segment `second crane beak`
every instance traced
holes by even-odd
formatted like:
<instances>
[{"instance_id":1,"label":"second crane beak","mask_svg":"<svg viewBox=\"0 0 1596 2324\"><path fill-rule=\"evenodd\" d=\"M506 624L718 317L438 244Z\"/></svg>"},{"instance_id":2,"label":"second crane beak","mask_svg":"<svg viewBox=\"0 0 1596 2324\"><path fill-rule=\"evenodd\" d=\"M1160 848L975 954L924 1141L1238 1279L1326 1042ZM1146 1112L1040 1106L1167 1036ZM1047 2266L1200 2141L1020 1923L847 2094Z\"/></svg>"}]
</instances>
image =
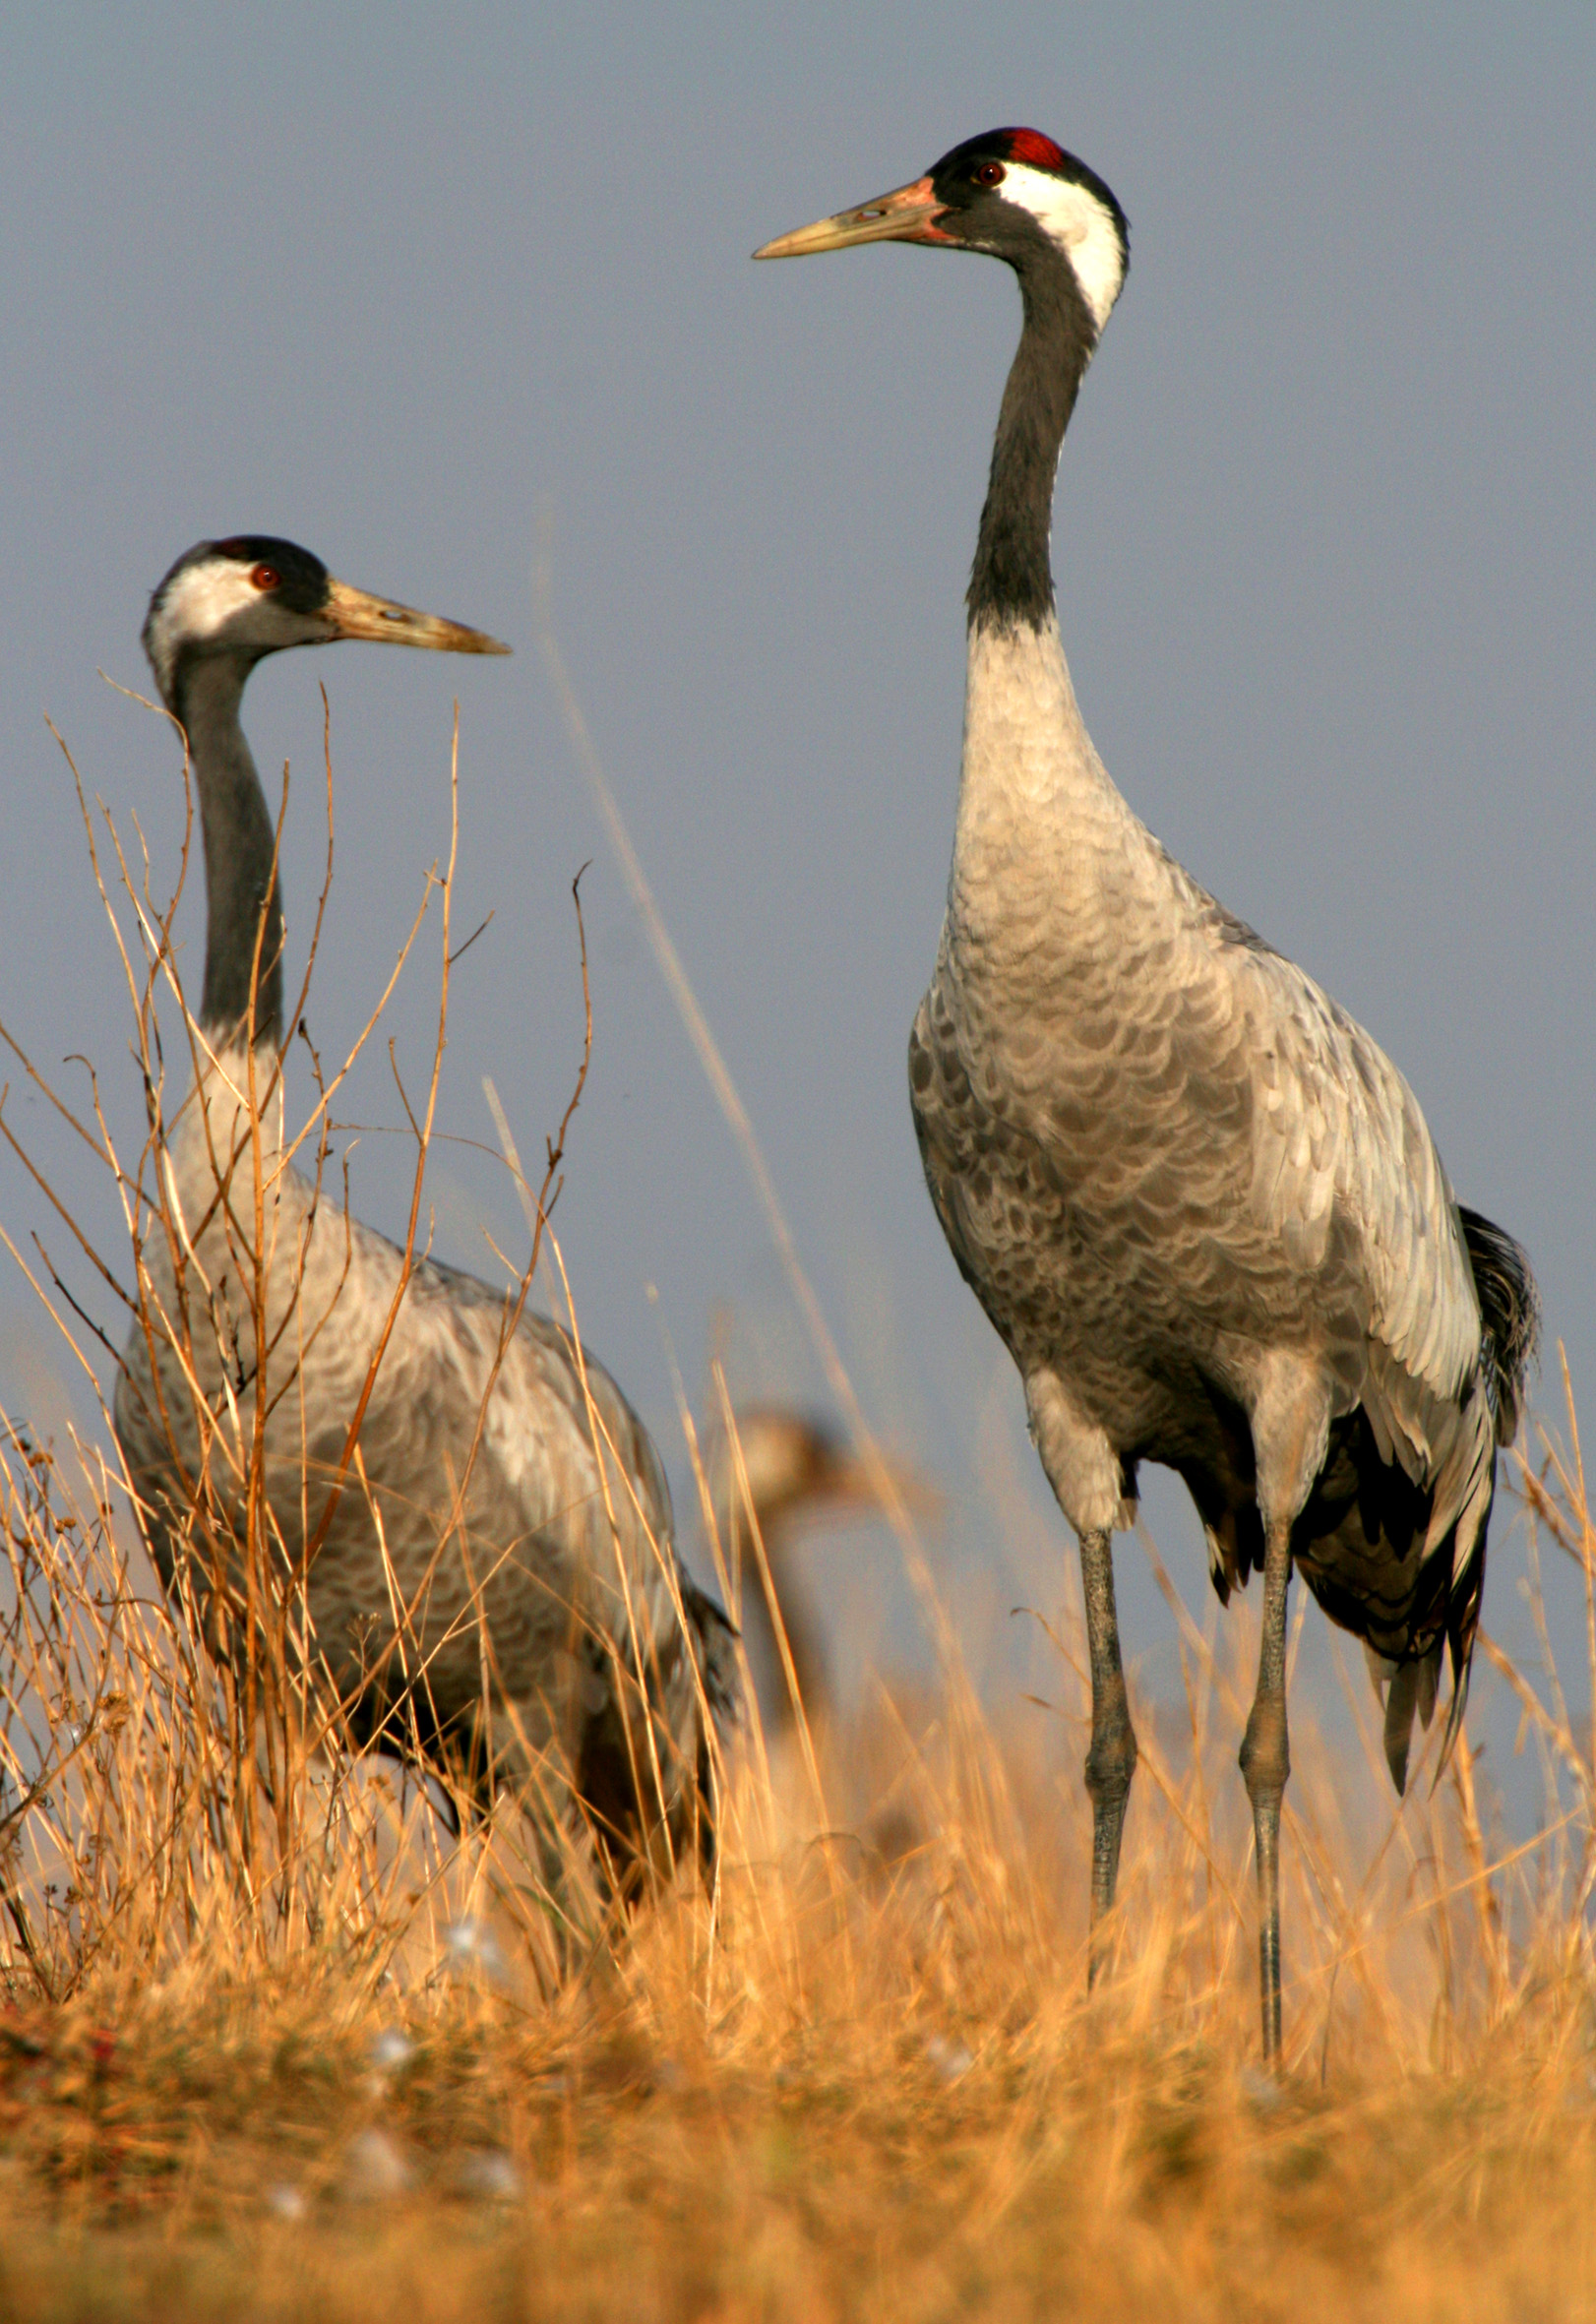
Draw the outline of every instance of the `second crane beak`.
<instances>
[{"instance_id":1,"label":"second crane beak","mask_svg":"<svg viewBox=\"0 0 1596 2324\"><path fill-rule=\"evenodd\" d=\"M487 635L443 618L374 596L334 579L330 583L324 612L337 638L397 643L421 648L483 655L508 654L511 648Z\"/></svg>"},{"instance_id":2,"label":"second crane beak","mask_svg":"<svg viewBox=\"0 0 1596 2324\"><path fill-rule=\"evenodd\" d=\"M811 255L858 244L887 239L938 243L949 239L937 231L934 222L948 206L935 196L930 175L894 190L857 208L820 220L765 244L752 255L759 260Z\"/></svg>"},{"instance_id":3,"label":"second crane beak","mask_svg":"<svg viewBox=\"0 0 1596 2324\"><path fill-rule=\"evenodd\" d=\"M845 1452L821 1476L820 1491L838 1509L884 1511L887 1506L882 1490L883 1474L910 1516L929 1523L943 1515L945 1504L943 1496L914 1470L883 1455L880 1470L851 1452Z\"/></svg>"}]
</instances>

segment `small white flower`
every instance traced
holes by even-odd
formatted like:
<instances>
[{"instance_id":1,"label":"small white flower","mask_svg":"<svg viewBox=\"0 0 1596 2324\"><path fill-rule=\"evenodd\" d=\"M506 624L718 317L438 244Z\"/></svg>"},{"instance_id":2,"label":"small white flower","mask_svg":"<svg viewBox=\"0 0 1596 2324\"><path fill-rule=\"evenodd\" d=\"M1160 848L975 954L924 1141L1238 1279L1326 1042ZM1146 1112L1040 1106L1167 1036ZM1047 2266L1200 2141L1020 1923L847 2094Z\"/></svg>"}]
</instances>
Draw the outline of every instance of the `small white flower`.
<instances>
[{"instance_id":1,"label":"small white flower","mask_svg":"<svg viewBox=\"0 0 1596 2324\"><path fill-rule=\"evenodd\" d=\"M460 2158L455 2173L456 2182L461 2194L484 2201L510 2203L520 2201L523 2191L522 2177L513 2158L502 2149L472 2149Z\"/></svg>"},{"instance_id":2,"label":"small white flower","mask_svg":"<svg viewBox=\"0 0 1596 2324\"><path fill-rule=\"evenodd\" d=\"M342 2184L345 2197L354 2201L389 2201L408 2191L414 2175L401 2146L380 2127L366 2129L353 2141L346 2156Z\"/></svg>"},{"instance_id":3,"label":"small white flower","mask_svg":"<svg viewBox=\"0 0 1596 2324\"><path fill-rule=\"evenodd\" d=\"M389 2028L374 2036L368 2047L368 2055L371 2066L379 2076L390 2076L402 2071L414 2054L414 2045L402 2031L397 2028Z\"/></svg>"},{"instance_id":4,"label":"small white flower","mask_svg":"<svg viewBox=\"0 0 1596 2324\"><path fill-rule=\"evenodd\" d=\"M475 1973L494 1983L504 1982L508 1976L508 1966L502 1949L491 1927L481 1921L465 1918L446 1927L443 1933L447 1967L456 1975Z\"/></svg>"},{"instance_id":5,"label":"small white flower","mask_svg":"<svg viewBox=\"0 0 1596 2324\"><path fill-rule=\"evenodd\" d=\"M953 2084L969 2071L974 2062L972 2054L962 2041L951 2041L939 2034L932 2034L925 2043L925 2055L943 2082Z\"/></svg>"}]
</instances>

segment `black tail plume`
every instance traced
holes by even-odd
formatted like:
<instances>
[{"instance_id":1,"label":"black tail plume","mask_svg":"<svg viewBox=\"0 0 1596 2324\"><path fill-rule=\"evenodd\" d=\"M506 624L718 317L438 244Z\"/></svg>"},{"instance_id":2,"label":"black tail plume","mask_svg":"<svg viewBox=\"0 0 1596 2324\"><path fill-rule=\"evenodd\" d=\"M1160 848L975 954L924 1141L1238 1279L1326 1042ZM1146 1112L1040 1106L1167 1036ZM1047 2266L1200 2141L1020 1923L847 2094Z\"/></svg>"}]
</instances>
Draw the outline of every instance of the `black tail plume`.
<instances>
[{"instance_id":1,"label":"black tail plume","mask_svg":"<svg viewBox=\"0 0 1596 2324\"><path fill-rule=\"evenodd\" d=\"M1541 1317L1540 1299L1525 1252L1509 1235L1477 1212L1459 1204L1459 1218L1482 1311L1482 1370L1499 1444L1507 1445L1516 1435L1527 1373L1537 1354Z\"/></svg>"}]
</instances>

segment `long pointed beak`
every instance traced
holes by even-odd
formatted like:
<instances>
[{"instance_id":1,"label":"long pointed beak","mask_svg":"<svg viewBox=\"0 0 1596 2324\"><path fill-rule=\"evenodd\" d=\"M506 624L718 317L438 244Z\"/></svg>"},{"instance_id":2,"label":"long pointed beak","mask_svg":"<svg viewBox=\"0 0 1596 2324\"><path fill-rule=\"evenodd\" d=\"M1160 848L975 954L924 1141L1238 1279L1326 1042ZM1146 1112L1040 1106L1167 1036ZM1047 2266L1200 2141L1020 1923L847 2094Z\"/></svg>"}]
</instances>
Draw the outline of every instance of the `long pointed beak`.
<instances>
[{"instance_id":1,"label":"long pointed beak","mask_svg":"<svg viewBox=\"0 0 1596 2324\"><path fill-rule=\"evenodd\" d=\"M930 175L894 190L857 208L823 219L768 242L752 254L758 260L804 256L886 239L937 243L950 239L937 231L933 222L947 208L934 194Z\"/></svg>"},{"instance_id":2,"label":"long pointed beak","mask_svg":"<svg viewBox=\"0 0 1596 2324\"><path fill-rule=\"evenodd\" d=\"M440 617L372 595L334 579L330 583L325 612L337 638L364 640L429 649L482 655L508 654L511 648L487 635Z\"/></svg>"},{"instance_id":3,"label":"long pointed beak","mask_svg":"<svg viewBox=\"0 0 1596 2324\"><path fill-rule=\"evenodd\" d=\"M880 1509L883 1504L876 1475L869 1465L850 1452L839 1453L824 1475L821 1488L827 1500L837 1509ZM883 1460L888 1477L911 1516L929 1522L943 1513L944 1498L919 1473L889 1457Z\"/></svg>"}]
</instances>

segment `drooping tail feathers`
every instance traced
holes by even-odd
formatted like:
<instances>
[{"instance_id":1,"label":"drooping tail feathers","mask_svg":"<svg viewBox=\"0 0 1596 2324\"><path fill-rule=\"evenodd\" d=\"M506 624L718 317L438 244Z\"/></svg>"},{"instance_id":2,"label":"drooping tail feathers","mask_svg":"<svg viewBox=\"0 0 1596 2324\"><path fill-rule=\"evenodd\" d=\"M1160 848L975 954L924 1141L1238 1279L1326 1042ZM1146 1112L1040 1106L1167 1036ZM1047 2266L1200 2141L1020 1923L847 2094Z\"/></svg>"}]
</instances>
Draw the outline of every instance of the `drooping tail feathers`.
<instances>
[{"instance_id":1,"label":"drooping tail feathers","mask_svg":"<svg viewBox=\"0 0 1596 2324\"><path fill-rule=\"evenodd\" d=\"M1526 1254L1512 1238L1479 1213L1459 1205L1459 1217L1481 1309L1480 1374L1499 1447L1509 1444L1517 1433L1527 1374L1535 1359L1540 1325L1539 1297ZM1384 1701L1384 1748L1395 1789L1403 1794L1414 1718L1428 1730L1435 1707L1443 1655L1443 1638L1435 1636L1426 1651L1408 1660L1388 1660L1366 1642L1372 1680ZM1452 1578L1445 1614L1445 1641L1450 1649L1454 1687L1433 1780L1439 1782L1448 1762L1466 1706L1471 1660L1484 1579L1486 1508L1472 1552Z\"/></svg>"},{"instance_id":2,"label":"drooping tail feathers","mask_svg":"<svg viewBox=\"0 0 1596 2324\"><path fill-rule=\"evenodd\" d=\"M1482 1313L1482 1374L1500 1446L1509 1444L1516 1434L1527 1373L1537 1354L1541 1317L1540 1299L1525 1252L1509 1235L1477 1212L1459 1204L1459 1216Z\"/></svg>"},{"instance_id":3,"label":"drooping tail feathers","mask_svg":"<svg viewBox=\"0 0 1596 2324\"><path fill-rule=\"evenodd\" d=\"M1539 1295L1526 1254L1513 1238L1481 1214L1459 1204L1459 1218L1480 1303L1482 1323L1481 1376L1499 1448L1510 1444L1517 1433L1527 1375L1537 1353L1541 1315ZM1445 1771L1463 1717L1485 1575L1485 1528L1489 1513L1482 1519L1478 1550L1461 1584L1455 1582L1447 1614L1447 1631L1453 1675L1452 1698L1431 1790ZM1388 1756L1390 1719L1387 1705Z\"/></svg>"}]
</instances>

